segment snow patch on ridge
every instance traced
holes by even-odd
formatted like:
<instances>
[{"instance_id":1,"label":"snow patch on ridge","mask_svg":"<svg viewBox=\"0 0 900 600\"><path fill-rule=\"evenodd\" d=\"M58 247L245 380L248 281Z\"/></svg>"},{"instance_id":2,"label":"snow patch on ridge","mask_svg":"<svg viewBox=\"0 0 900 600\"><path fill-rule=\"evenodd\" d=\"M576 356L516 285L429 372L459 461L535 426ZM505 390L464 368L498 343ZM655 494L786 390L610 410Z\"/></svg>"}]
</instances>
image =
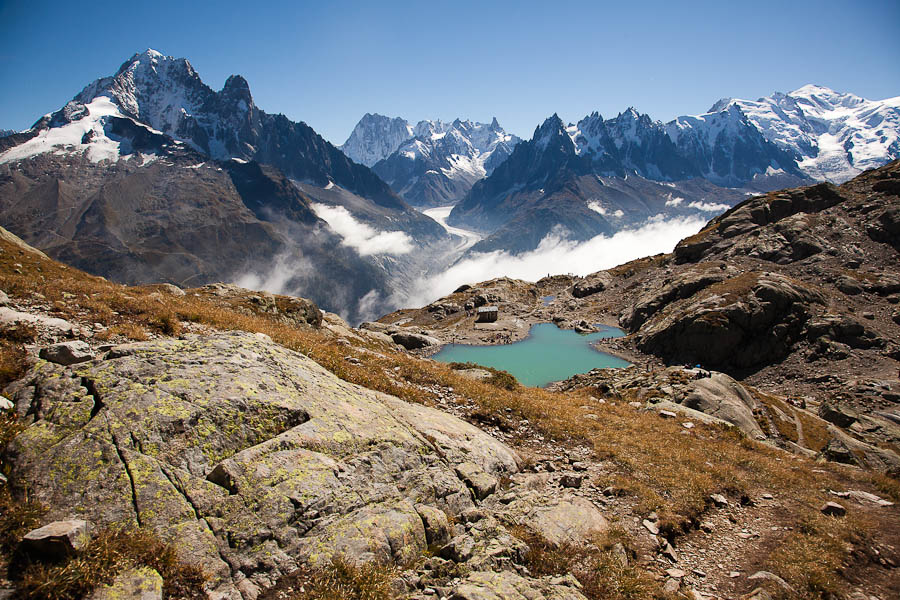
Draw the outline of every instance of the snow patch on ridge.
<instances>
[{"instance_id":1,"label":"snow patch on ridge","mask_svg":"<svg viewBox=\"0 0 900 600\"><path fill-rule=\"evenodd\" d=\"M41 154L53 152L65 154L81 154L86 152L89 159L95 164L103 160L117 161L120 156L120 143L106 136L105 126L110 117L125 117L116 105L107 96L99 96L85 106L86 114L79 119L58 127L43 129L35 137L0 154L0 164L23 160Z\"/></svg>"}]
</instances>

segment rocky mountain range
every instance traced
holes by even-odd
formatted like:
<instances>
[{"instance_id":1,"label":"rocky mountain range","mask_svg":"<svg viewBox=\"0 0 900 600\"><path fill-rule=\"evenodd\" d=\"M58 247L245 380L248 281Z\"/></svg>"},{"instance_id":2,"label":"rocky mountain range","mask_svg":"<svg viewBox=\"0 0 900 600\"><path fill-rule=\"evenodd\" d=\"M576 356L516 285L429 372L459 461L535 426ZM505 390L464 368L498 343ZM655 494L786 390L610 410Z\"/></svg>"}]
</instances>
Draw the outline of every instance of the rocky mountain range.
<instances>
[{"instance_id":1,"label":"rocky mountain range","mask_svg":"<svg viewBox=\"0 0 900 600\"><path fill-rule=\"evenodd\" d=\"M0 139L0 214L3 224L52 255L63 257L85 270L131 283L169 281L177 284L245 280L280 290L300 291L352 319L359 318L357 302L368 296L365 311L388 308L387 299L405 284L407 272L422 269L450 240L443 227L410 207L367 167L354 163L305 124L292 122L282 115L269 115L254 105L246 80L235 74L218 93L205 85L186 59L172 59L150 49L127 60L114 76L93 81L62 109L38 120L30 130ZM360 240L397 240L360 251Z\"/></svg>"},{"instance_id":2,"label":"rocky mountain range","mask_svg":"<svg viewBox=\"0 0 900 600\"><path fill-rule=\"evenodd\" d=\"M184 290L171 285L125 287L56 262L0 227L0 440L0 589L20 597L56 593L65 597L246 600L367 594L372 600L462 600L690 598L893 598L899 591L897 384L882 373L897 330L889 261L897 258L898 163L838 187L824 184L751 198L667 255L648 257L583 279L557 275L532 283L505 278L462 287L441 302L353 327L307 300L217 284ZM616 318L634 334L606 348L629 355L635 367L591 371L545 389L523 388L499 371L438 363L420 356L452 336L527 335L528 323L548 320L581 329ZM488 302L502 307L498 322L476 325L465 308ZM685 340L651 336L681 322ZM859 291L838 278L857 268ZM708 356L713 360L699 368L679 364ZM852 314L865 304L873 316Z\"/></svg>"},{"instance_id":3,"label":"rocky mountain range","mask_svg":"<svg viewBox=\"0 0 900 600\"><path fill-rule=\"evenodd\" d=\"M454 204L466 194L475 182L488 175L507 158L520 139L505 132L495 118L488 124L457 119L449 123L438 120L422 120L414 128L405 120L366 113L356 126L341 149L353 160L369 166L410 204L420 207L434 207Z\"/></svg>"},{"instance_id":4,"label":"rocky mountain range","mask_svg":"<svg viewBox=\"0 0 900 600\"><path fill-rule=\"evenodd\" d=\"M566 127L555 114L536 129L530 144L520 144L503 167L476 184L451 212L447 223L480 231L489 236L471 251L505 248L511 239L523 240L517 249L531 249L555 227L561 227L574 239L581 240L637 224L649 216L683 212L690 204L728 206L752 191L764 191L816 180L843 181L864 169L875 167L900 156L900 98L874 102L817 86L806 86L788 94L777 94L754 102L728 99L719 101L704 115L678 117L665 125L631 108L609 120L596 113ZM642 191L623 202L618 190L604 189L611 181L603 178L639 178L665 186L641 183ZM678 209L671 203L677 198L685 200ZM603 207L593 215L588 207ZM608 218L622 210L618 220Z\"/></svg>"},{"instance_id":5,"label":"rocky mountain range","mask_svg":"<svg viewBox=\"0 0 900 600\"><path fill-rule=\"evenodd\" d=\"M823 86L807 85L787 94L779 93L753 101L734 99L722 99L707 112L711 114L728 110L733 106L738 108L765 138L798 157L798 167L807 176L813 179L841 183L868 169L874 168L900 157L900 96L875 102L849 93L837 92Z\"/></svg>"},{"instance_id":6,"label":"rocky mountain range","mask_svg":"<svg viewBox=\"0 0 900 600\"><path fill-rule=\"evenodd\" d=\"M610 235L624 228L638 225L653 217L694 215L708 207L725 208L745 197L746 191L720 187L701 177L690 177L698 172L694 165L674 152L675 146L660 126L631 111L606 122L596 114L568 128L556 114L537 128L531 140L518 144L510 157L488 177L476 183L468 195L452 209L447 223L484 232L487 236L472 248L472 252L506 249L513 251L532 250L551 232L561 229L563 235L574 240L586 240L601 234Z\"/></svg>"}]
</instances>

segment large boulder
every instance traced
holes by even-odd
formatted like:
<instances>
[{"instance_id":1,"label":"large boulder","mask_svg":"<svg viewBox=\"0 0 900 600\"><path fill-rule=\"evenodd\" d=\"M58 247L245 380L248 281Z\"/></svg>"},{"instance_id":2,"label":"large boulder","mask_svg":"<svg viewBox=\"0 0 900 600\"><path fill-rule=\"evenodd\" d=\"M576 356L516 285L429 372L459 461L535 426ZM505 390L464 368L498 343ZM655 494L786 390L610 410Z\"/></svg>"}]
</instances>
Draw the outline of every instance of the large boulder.
<instances>
[{"instance_id":1,"label":"large boulder","mask_svg":"<svg viewBox=\"0 0 900 600\"><path fill-rule=\"evenodd\" d=\"M21 546L23 551L33 558L40 560L56 561L74 555L84 547L90 540L90 526L86 521L78 519L71 519L62 521L55 521L29 532L24 536Z\"/></svg>"},{"instance_id":2,"label":"large boulder","mask_svg":"<svg viewBox=\"0 0 900 600\"><path fill-rule=\"evenodd\" d=\"M579 591L577 582L571 579L562 578L539 580L527 579L509 571L497 572L478 571L470 574L457 586L453 590L451 600L521 600L525 599L570 600L584 600L585 598Z\"/></svg>"},{"instance_id":3,"label":"large boulder","mask_svg":"<svg viewBox=\"0 0 900 600\"><path fill-rule=\"evenodd\" d=\"M440 344L441 342L436 338L422 334L405 331L398 331L391 334L392 341L409 350L419 349Z\"/></svg>"},{"instance_id":4,"label":"large boulder","mask_svg":"<svg viewBox=\"0 0 900 600\"><path fill-rule=\"evenodd\" d=\"M758 401L739 383L727 375L720 373L713 373L709 376L692 382L682 404L689 408L697 410L735 425L751 438L764 439L765 435L754 417L753 411L759 407Z\"/></svg>"},{"instance_id":5,"label":"large boulder","mask_svg":"<svg viewBox=\"0 0 900 600\"><path fill-rule=\"evenodd\" d=\"M504 512L505 518L516 524L527 526L552 544L560 545L565 544L582 545L590 542L592 537L608 530L609 523L598 508L589 499L567 493L549 497L543 494L529 492L521 495L508 505ZM526 482L525 487L530 487Z\"/></svg>"},{"instance_id":6,"label":"large boulder","mask_svg":"<svg viewBox=\"0 0 900 600\"><path fill-rule=\"evenodd\" d=\"M720 370L758 368L778 361L788 354L793 344L799 340L815 304L825 304L825 298L821 293L802 283L780 274L747 272L709 287L685 300L671 303L643 325L637 333L636 339L640 350L674 361L696 363Z\"/></svg>"},{"instance_id":7,"label":"large boulder","mask_svg":"<svg viewBox=\"0 0 900 600\"><path fill-rule=\"evenodd\" d=\"M128 521L151 529L165 540L176 540L183 557L198 563L210 576L210 592L237 599L239 585L265 587L303 562L322 565L338 554L351 561L405 562L425 550L430 536L446 536L437 510L453 518L476 505L472 493L455 468L468 462L480 472L497 478L517 471L517 456L508 447L455 417L344 382L305 356L276 345L266 336L235 332L131 344L108 359L69 366L41 362L6 391L29 426L9 445L11 464L20 484L33 490L33 497L50 508L49 519L78 514L100 526Z\"/></svg>"},{"instance_id":8,"label":"large boulder","mask_svg":"<svg viewBox=\"0 0 900 600\"><path fill-rule=\"evenodd\" d=\"M40 358L55 363L63 365L70 365L92 360L94 356L93 352L89 345L85 342L80 340L65 342L54 344L41 349L39 353Z\"/></svg>"},{"instance_id":9,"label":"large boulder","mask_svg":"<svg viewBox=\"0 0 900 600\"><path fill-rule=\"evenodd\" d=\"M572 295L576 298L583 298L603 291L612 284L613 280L612 276L605 272L598 272L576 283L572 289Z\"/></svg>"},{"instance_id":10,"label":"large boulder","mask_svg":"<svg viewBox=\"0 0 900 600\"><path fill-rule=\"evenodd\" d=\"M852 348L881 348L886 345L886 341L868 328L855 318L849 315L840 315L828 314L810 321L807 326L807 335L810 341L815 341L822 338L845 344Z\"/></svg>"}]
</instances>

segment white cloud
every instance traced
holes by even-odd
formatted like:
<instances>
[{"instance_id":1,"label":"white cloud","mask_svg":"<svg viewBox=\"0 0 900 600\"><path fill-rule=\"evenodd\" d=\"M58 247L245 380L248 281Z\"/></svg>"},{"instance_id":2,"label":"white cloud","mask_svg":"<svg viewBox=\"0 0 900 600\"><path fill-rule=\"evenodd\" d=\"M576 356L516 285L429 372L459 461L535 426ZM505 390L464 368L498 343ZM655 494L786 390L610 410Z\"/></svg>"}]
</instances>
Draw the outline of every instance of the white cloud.
<instances>
[{"instance_id":1,"label":"white cloud","mask_svg":"<svg viewBox=\"0 0 900 600\"><path fill-rule=\"evenodd\" d=\"M671 197L665 202L665 206L670 207L676 207L680 205L684 200L684 198L680 197L671 198Z\"/></svg>"},{"instance_id":2,"label":"white cloud","mask_svg":"<svg viewBox=\"0 0 900 600\"><path fill-rule=\"evenodd\" d=\"M697 209L698 210L706 212L721 212L726 210L731 207L727 204L693 201L687 205L688 207ZM668 201L666 204L668 205Z\"/></svg>"},{"instance_id":3,"label":"white cloud","mask_svg":"<svg viewBox=\"0 0 900 600\"><path fill-rule=\"evenodd\" d=\"M601 205L597 201L592 201L587 203L587 207L592 210L604 216L608 215L607 214L607 210Z\"/></svg>"},{"instance_id":4,"label":"white cloud","mask_svg":"<svg viewBox=\"0 0 900 600\"><path fill-rule=\"evenodd\" d=\"M360 320L374 320L381 316L376 312L382 300L380 295L376 290L372 289L359 300L357 307L357 313L359 316Z\"/></svg>"},{"instance_id":5,"label":"white cloud","mask_svg":"<svg viewBox=\"0 0 900 600\"><path fill-rule=\"evenodd\" d=\"M615 211L611 213L597 201L591 201L587 203L587 207L592 210L604 216L610 215L615 217L620 218L624 216L624 212L620 209Z\"/></svg>"},{"instance_id":6,"label":"white cloud","mask_svg":"<svg viewBox=\"0 0 900 600\"><path fill-rule=\"evenodd\" d=\"M326 221L331 229L343 238L342 244L355 249L362 257L377 254L387 254L400 255L409 253L413 250L412 239L403 231L381 232L366 224L356 220L345 207L331 206L313 202L312 207L317 216Z\"/></svg>"},{"instance_id":7,"label":"white cloud","mask_svg":"<svg viewBox=\"0 0 900 600\"><path fill-rule=\"evenodd\" d=\"M312 273L315 269L309 260L301 256L291 256L286 253L275 258L264 272L249 271L239 276L233 281L238 286L249 289L267 291L277 294L289 293L289 285L290 280Z\"/></svg>"},{"instance_id":8,"label":"white cloud","mask_svg":"<svg viewBox=\"0 0 900 600\"><path fill-rule=\"evenodd\" d=\"M534 281L549 274L569 273L583 275L610 268L637 258L671 251L680 240L697 232L706 224L706 220L698 216L676 218L665 221L656 216L638 228L619 231L611 237L601 235L584 242L568 240L560 229L555 229L543 239L535 250L516 255L503 251L476 254L470 258L460 261L441 273L421 280L411 288L417 290L399 302L402 306L413 307L422 306L450 293L464 283L472 284L502 276Z\"/></svg>"}]
</instances>

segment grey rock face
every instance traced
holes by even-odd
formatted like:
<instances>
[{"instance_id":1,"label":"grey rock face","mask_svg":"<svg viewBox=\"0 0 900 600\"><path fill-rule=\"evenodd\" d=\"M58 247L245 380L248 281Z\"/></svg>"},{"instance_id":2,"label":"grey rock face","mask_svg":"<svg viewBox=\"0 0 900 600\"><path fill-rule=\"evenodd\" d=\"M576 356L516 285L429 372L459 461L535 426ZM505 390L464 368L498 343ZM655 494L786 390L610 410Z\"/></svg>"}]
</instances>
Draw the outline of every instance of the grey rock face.
<instances>
[{"instance_id":1,"label":"grey rock face","mask_svg":"<svg viewBox=\"0 0 900 600\"><path fill-rule=\"evenodd\" d=\"M572 289L572 295L579 299L602 291L611 284L612 277L604 272L600 272L575 284Z\"/></svg>"},{"instance_id":2,"label":"grey rock face","mask_svg":"<svg viewBox=\"0 0 900 600\"><path fill-rule=\"evenodd\" d=\"M42 359L62 365L70 365L92 360L94 356L93 352L88 344L83 341L77 340L75 341L65 342L52 345L41 349L39 355Z\"/></svg>"},{"instance_id":3,"label":"grey rock face","mask_svg":"<svg viewBox=\"0 0 900 600\"><path fill-rule=\"evenodd\" d=\"M602 513L593 503L582 497L564 493L555 498L549 499L536 495L528 495L511 503L506 514L513 520L529 527L553 544L569 543L576 545L587 542L592 535L606 531L609 525Z\"/></svg>"},{"instance_id":4,"label":"grey rock face","mask_svg":"<svg viewBox=\"0 0 900 600\"><path fill-rule=\"evenodd\" d=\"M466 462L456 466L456 471L459 476L473 491L477 499L482 500L494 492L497 485L497 480L484 472L478 465L470 462Z\"/></svg>"},{"instance_id":5,"label":"grey rock face","mask_svg":"<svg viewBox=\"0 0 900 600\"><path fill-rule=\"evenodd\" d=\"M475 506L471 492L454 468L466 461L491 478L517 471L517 457L508 447L454 417L343 382L306 357L276 345L266 337L240 332L133 344L115 358L68 367L46 363L6 390L22 415L28 413L30 424L11 445L12 465L21 483L33 489L34 497L51 508L49 518L61 518L77 510L100 526L120 522L140 523L167 540L177 540L180 551L207 571L213 592L236 598L238 580L246 576L254 586L264 587L302 562L317 564L339 554L353 561L401 562L421 554L430 539L446 536L440 512L453 516Z\"/></svg>"},{"instance_id":6,"label":"grey rock face","mask_svg":"<svg viewBox=\"0 0 900 600\"><path fill-rule=\"evenodd\" d=\"M810 304L824 304L824 296L800 282L776 273L746 274L722 283L721 293L714 286L699 294L692 296L686 303L675 306L644 324L638 335L638 347L646 352L681 361L700 362L704 367L719 368L745 368L775 362L788 353L792 343L799 339L810 314Z\"/></svg>"},{"instance_id":7,"label":"grey rock face","mask_svg":"<svg viewBox=\"0 0 900 600\"><path fill-rule=\"evenodd\" d=\"M75 554L90 541L90 526L85 520L66 520L53 522L27 533L22 540L22 549L29 555L39 559L55 561Z\"/></svg>"},{"instance_id":8,"label":"grey rock face","mask_svg":"<svg viewBox=\"0 0 900 600\"><path fill-rule=\"evenodd\" d=\"M463 582L455 588L451 600L520 600L524 598L546 598L550 600L584 600L584 596L580 592L575 585L567 585L547 580L536 581L527 579L511 572L490 572L480 571L469 574Z\"/></svg>"},{"instance_id":9,"label":"grey rock face","mask_svg":"<svg viewBox=\"0 0 900 600\"><path fill-rule=\"evenodd\" d=\"M440 340L430 336L404 331L399 331L390 335L393 342L398 344L409 350L418 349L440 344Z\"/></svg>"},{"instance_id":10,"label":"grey rock face","mask_svg":"<svg viewBox=\"0 0 900 600\"><path fill-rule=\"evenodd\" d=\"M159 573L153 569L145 567L129 570L117 576L111 584L99 586L90 597L90 600L162 600L163 594L163 580Z\"/></svg>"},{"instance_id":11,"label":"grey rock face","mask_svg":"<svg viewBox=\"0 0 900 600\"><path fill-rule=\"evenodd\" d=\"M766 437L754 418L753 411L758 405L757 401L743 386L727 375L720 373L713 373L709 377L692 382L691 389L685 398L683 404L688 407L724 420L736 426L749 436L758 439L762 439Z\"/></svg>"}]
</instances>

